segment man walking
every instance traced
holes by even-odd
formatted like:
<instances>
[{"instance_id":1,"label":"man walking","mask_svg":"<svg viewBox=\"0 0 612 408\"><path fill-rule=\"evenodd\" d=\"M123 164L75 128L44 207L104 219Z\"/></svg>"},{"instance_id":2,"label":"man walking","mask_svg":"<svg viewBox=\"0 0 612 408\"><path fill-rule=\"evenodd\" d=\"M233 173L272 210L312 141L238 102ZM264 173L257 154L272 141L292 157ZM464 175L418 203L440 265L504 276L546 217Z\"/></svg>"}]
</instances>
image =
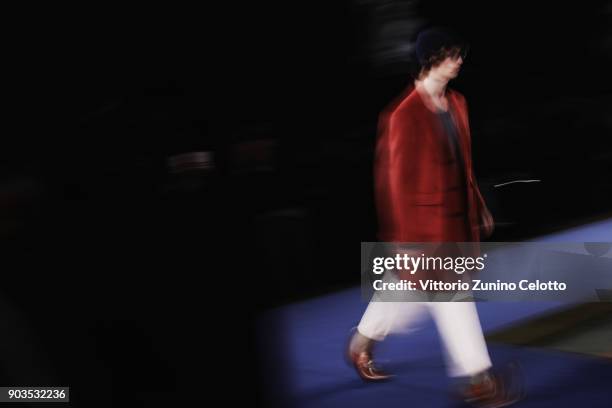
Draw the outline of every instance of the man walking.
<instances>
[{"instance_id":1,"label":"man walking","mask_svg":"<svg viewBox=\"0 0 612 408\"><path fill-rule=\"evenodd\" d=\"M387 242L435 243L476 242L492 233L493 221L478 188L472 169L471 144L466 101L462 95L448 87L448 82L458 76L466 54L466 46L449 30L433 28L419 33L416 44L416 52L420 68L419 75L404 95L381 114L376 152L375 187L381 240ZM461 384L460 395L466 401L479 406L494 407L506 406L518 400L518 393L510 391L508 380L490 370L492 366L475 305L471 302L386 302L372 299L350 341L348 355L359 376L366 381L387 380L390 376L374 365L372 352L375 342L383 340L390 333L403 330L425 311L429 311L434 319L448 358L448 373Z\"/></svg>"}]
</instances>

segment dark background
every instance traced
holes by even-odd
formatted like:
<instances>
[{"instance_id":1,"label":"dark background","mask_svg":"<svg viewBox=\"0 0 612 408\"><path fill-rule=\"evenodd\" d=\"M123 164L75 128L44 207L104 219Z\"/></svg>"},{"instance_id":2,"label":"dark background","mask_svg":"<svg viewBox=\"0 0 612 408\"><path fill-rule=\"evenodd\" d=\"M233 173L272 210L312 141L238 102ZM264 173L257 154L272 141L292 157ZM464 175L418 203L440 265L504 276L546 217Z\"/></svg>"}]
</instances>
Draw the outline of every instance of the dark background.
<instances>
[{"instance_id":1,"label":"dark background","mask_svg":"<svg viewBox=\"0 0 612 408\"><path fill-rule=\"evenodd\" d=\"M210 3L196 9L143 8L135 10L106 5L90 9L40 9L15 12L5 51L5 126L0 153L0 236L3 242L2 341L0 372L6 385L71 385L74 406L173 405L175 399L191 399L217 392L228 398L260 398L262 367L254 341L258 313L287 302L357 284L358 244L377 239L371 173L378 112L409 83L410 59L398 47L411 42L418 28L431 23L454 27L472 44L460 77L453 84L469 101L476 173L498 224L493 241L524 239L610 214L612 145L611 128L612 8L609 1L542 4L524 1L488 5L474 2L353 0L349 2L247 3ZM213 169L176 173L169 172L167 158L194 150L214 153ZM493 185L519 178L538 179L542 182L497 188ZM245 392L221 392L221 384Z\"/></svg>"}]
</instances>

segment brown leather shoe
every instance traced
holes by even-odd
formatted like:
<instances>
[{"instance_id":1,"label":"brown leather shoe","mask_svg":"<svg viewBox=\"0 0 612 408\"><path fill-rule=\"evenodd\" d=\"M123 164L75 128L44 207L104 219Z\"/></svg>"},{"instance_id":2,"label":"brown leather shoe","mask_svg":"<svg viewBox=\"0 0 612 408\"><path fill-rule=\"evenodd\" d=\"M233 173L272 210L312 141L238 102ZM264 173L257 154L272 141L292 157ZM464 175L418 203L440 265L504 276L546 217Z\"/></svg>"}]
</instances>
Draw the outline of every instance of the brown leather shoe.
<instances>
[{"instance_id":1,"label":"brown leather shoe","mask_svg":"<svg viewBox=\"0 0 612 408\"><path fill-rule=\"evenodd\" d=\"M348 363L352 365L362 380L369 382L378 382L390 379L392 376L374 365L372 354L372 350L374 345L374 340L368 338L358 333L357 329L353 329L353 334L349 338L346 350L346 356ZM365 341L365 345L357 350L351 350L351 343L354 336L363 336Z\"/></svg>"},{"instance_id":2,"label":"brown leather shoe","mask_svg":"<svg viewBox=\"0 0 612 408\"><path fill-rule=\"evenodd\" d=\"M357 353L350 353L350 359L357 373L361 378L363 380L369 382L375 382L384 381L392 378L392 376L374 365L372 356L369 352L364 351Z\"/></svg>"},{"instance_id":3,"label":"brown leather shoe","mask_svg":"<svg viewBox=\"0 0 612 408\"><path fill-rule=\"evenodd\" d=\"M489 373L485 380L479 383L470 385L462 392L461 397L465 402L478 408L499 408L508 406L514 404L524 397L524 393L521 373L517 365L509 366L502 372Z\"/></svg>"}]
</instances>

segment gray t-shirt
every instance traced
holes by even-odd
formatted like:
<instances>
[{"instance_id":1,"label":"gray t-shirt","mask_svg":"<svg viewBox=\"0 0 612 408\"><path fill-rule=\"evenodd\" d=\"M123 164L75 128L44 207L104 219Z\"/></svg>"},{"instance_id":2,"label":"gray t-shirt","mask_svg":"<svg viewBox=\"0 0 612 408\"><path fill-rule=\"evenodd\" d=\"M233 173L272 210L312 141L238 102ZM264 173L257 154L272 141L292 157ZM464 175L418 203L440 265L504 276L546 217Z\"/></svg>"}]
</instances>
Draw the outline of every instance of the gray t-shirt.
<instances>
[{"instance_id":1,"label":"gray t-shirt","mask_svg":"<svg viewBox=\"0 0 612 408\"><path fill-rule=\"evenodd\" d=\"M464 166L464 162L459 143L459 135L451 115L450 111L444 111L440 110L436 113L442 124L451 149L450 149L454 159L458 162L458 166L463 174Z\"/></svg>"}]
</instances>

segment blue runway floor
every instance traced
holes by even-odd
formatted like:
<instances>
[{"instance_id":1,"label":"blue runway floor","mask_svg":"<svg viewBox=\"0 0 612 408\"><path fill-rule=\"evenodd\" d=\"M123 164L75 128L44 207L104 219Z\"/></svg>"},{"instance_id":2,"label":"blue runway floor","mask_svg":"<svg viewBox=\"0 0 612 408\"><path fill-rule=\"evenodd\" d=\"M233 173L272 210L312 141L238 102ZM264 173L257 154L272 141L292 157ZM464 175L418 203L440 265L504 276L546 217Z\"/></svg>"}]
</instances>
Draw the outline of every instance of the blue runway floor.
<instances>
[{"instance_id":1,"label":"blue runway floor","mask_svg":"<svg viewBox=\"0 0 612 408\"><path fill-rule=\"evenodd\" d=\"M266 351L268 365L272 367L277 378L268 380L270 396L277 397L283 406L302 407L367 407L371 408L394 407L448 407L457 406L448 395L450 382L446 375L441 346L436 329L431 319L425 319L411 334L393 335L380 345L376 357L397 376L391 381L381 384L364 384L344 361L343 354L349 330L358 323L366 306L358 287L270 311L260 321L260 341ZM514 406L520 407L612 407L612 364L609 360L578 354L559 352L548 349L519 347L501 344L489 343L489 351L494 364L517 360L523 370L527 394L524 400ZM485 333L567 305L555 302L478 303L479 316ZM589 241L612 242L612 220L588 225L538 239L543 242L578 242Z\"/></svg>"}]
</instances>

